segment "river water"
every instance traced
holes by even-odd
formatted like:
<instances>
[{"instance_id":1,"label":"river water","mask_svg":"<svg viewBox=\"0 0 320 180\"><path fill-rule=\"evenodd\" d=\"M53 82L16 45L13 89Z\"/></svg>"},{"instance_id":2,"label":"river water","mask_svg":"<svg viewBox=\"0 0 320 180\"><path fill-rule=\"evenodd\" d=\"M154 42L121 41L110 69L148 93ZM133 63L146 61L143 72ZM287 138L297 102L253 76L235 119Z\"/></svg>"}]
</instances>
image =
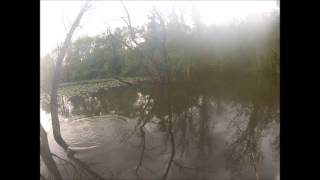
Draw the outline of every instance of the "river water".
<instances>
[{"instance_id":1,"label":"river water","mask_svg":"<svg viewBox=\"0 0 320 180\"><path fill-rule=\"evenodd\" d=\"M64 139L71 147L77 151L76 156L89 166L93 170L104 178L125 179L210 179L214 180L243 179L278 180L280 171L279 162L280 123L279 94L279 86L273 81L268 78L258 78L232 77L225 78L213 78L190 82L166 84L145 84L126 87L120 87L107 90L101 89L86 96L76 96L68 97L60 107L61 132ZM62 152L53 140L50 125L50 115L41 109L41 122L48 132L51 151L62 156ZM62 175L69 178L64 166L58 164L60 170L66 172ZM41 171L46 172L43 166Z\"/></svg>"}]
</instances>

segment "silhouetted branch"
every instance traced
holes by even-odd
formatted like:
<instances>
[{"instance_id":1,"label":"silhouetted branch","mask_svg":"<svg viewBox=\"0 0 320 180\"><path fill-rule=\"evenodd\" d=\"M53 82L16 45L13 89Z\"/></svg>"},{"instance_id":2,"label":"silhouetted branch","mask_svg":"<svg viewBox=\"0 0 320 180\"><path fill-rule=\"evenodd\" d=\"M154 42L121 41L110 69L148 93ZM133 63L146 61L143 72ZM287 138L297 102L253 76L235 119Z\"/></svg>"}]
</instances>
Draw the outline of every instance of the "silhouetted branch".
<instances>
[{"instance_id":1,"label":"silhouetted branch","mask_svg":"<svg viewBox=\"0 0 320 180\"><path fill-rule=\"evenodd\" d=\"M71 39L76 29L77 28L84 13L88 10L89 6L89 1L86 1L84 5L81 9L70 29L65 40L61 48L59 48L59 53L57 59L54 75L52 84L51 97L50 106L51 114L52 126L54 138L56 141L63 149L68 150L68 146L61 136L60 125L58 114L58 113L57 92L59 87L59 83L61 78L61 75L62 63L65 56L68 48L71 42Z\"/></svg>"},{"instance_id":2,"label":"silhouetted branch","mask_svg":"<svg viewBox=\"0 0 320 180\"><path fill-rule=\"evenodd\" d=\"M172 116L170 111L169 116L169 127L168 129L170 137L171 147L171 153L169 161L165 172L162 179L164 180L166 179L168 175L173 161L175 154L175 146L174 135L172 129Z\"/></svg>"},{"instance_id":3,"label":"silhouetted branch","mask_svg":"<svg viewBox=\"0 0 320 180\"><path fill-rule=\"evenodd\" d=\"M145 119L145 112L147 108L149 105L151 99L151 95L147 98L147 102L146 103L140 111L140 118L139 118L137 123L134 128L135 129L130 132L132 133L129 133L126 139L127 140L135 133L138 128L138 127L140 128L145 126L143 125L145 125L147 121ZM143 124L139 127L139 126L142 122Z\"/></svg>"},{"instance_id":4,"label":"silhouetted branch","mask_svg":"<svg viewBox=\"0 0 320 180\"><path fill-rule=\"evenodd\" d=\"M142 148L140 156L139 162L136 168L135 172L137 176L141 179L142 179L140 175L139 174L139 170L142 165L144 155L145 151L146 142L145 133L143 127L144 126L140 127L140 131L142 139L141 145L142 143Z\"/></svg>"},{"instance_id":5,"label":"silhouetted branch","mask_svg":"<svg viewBox=\"0 0 320 180\"><path fill-rule=\"evenodd\" d=\"M40 127L40 148L41 146L40 154L42 158L44 163L47 167L50 173L57 179L62 179L62 177L60 173L54 160L51 155L46 132L42 126L41 124Z\"/></svg>"},{"instance_id":6,"label":"silhouetted branch","mask_svg":"<svg viewBox=\"0 0 320 180\"><path fill-rule=\"evenodd\" d=\"M135 45L140 47L142 46L138 43L137 42L135 39L135 35L132 27L131 21L130 14L127 9L125 5L122 0L120 1L127 15L127 20L129 21L127 21L123 18L122 18L127 25L129 29L130 33L131 40L133 41Z\"/></svg>"}]
</instances>

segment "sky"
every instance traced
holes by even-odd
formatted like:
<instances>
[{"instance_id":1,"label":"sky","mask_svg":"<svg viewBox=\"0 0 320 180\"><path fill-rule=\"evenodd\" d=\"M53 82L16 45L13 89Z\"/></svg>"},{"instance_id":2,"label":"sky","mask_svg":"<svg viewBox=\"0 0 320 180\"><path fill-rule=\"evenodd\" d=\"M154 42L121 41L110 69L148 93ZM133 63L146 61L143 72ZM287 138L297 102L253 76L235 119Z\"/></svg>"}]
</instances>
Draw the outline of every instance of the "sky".
<instances>
[{"instance_id":1,"label":"sky","mask_svg":"<svg viewBox=\"0 0 320 180\"><path fill-rule=\"evenodd\" d=\"M208 25L213 24L224 24L232 22L239 19L244 19L245 17L256 16L264 12L278 11L279 9L276 1L269 0L265 1L259 1L124 1L127 8L130 13L132 24L134 26L141 25L147 22L148 14L154 4L160 12L167 12L171 7L175 7L178 11L181 10L186 15L186 19L188 22L188 17L191 17L191 10L194 8L200 12L202 22ZM42 57L54 49L59 43L63 42L67 32L79 11L84 1L53 1L41 0L40 15L40 51ZM93 9L85 13L80 23L81 27L77 29L72 39L85 35L93 36L105 31L108 24L113 29L116 27L126 26L121 18L126 16L125 12L121 5L120 1L91 1Z\"/></svg>"}]
</instances>

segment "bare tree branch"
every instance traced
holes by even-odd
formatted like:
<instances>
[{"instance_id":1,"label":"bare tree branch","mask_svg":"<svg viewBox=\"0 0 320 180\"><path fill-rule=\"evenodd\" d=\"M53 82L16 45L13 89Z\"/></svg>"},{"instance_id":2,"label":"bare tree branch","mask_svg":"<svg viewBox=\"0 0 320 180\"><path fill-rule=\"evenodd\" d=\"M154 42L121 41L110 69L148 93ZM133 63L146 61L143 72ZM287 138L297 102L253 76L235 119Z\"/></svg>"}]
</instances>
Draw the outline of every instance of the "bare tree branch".
<instances>
[{"instance_id":1,"label":"bare tree branch","mask_svg":"<svg viewBox=\"0 0 320 180\"><path fill-rule=\"evenodd\" d=\"M122 0L120 1L127 15L127 18L128 22L123 19L125 18L122 18L126 23L129 29L130 33L131 40L133 41L136 46L140 47L142 46L138 43L137 42L135 38L134 30L133 30L131 22L130 14L127 9L125 5Z\"/></svg>"},{"instance_id":2,"label":"bare tree branch","mask_svg":"<svg viewBox=\"0 0 320 180\"><path fill-rule=\"evenodd\" d=\"M165 25L165 23L162 17L155 6L154 7L154 11L156 14L160 22L160 24L162 28L162 41L161 46L162 44L162 50L164 58L164 62L166 67L166 81L169 82L170 82L171 69L170 68L169 62L169 58L166 46L167 40L166 41L167 31Z\"/></svg>"},{"instance_id":3,"label":"bare tree branch","mask_svg":"<svg viewBox=\"0 0 320 180\"><path fill-rule=\"evenodd\" d=\"M67 34L67 29L63 18L62 16L62 22L64 26L65 31Z\"/></svg>"},{"instance_id":4,"label":"bare tree branch","mask_svg":"<svg viewBox=\"0 0 320 180\"><path fill-rule=\"evenodd\" d=\"M57 59L52 85L50 107L51 112L52 126L54 138L60 146L62 146L66 151L68 148L68 146L61 136L60 125L58 114L58 112L57 93L61 76L62 63L67 51L71 41L71 39L75 31L78 26L83 15L87 10L89 6L89 1L86 1L84 5L81 9L68 33L66 38L59 52Z\"/></svg>"}]
</instances>

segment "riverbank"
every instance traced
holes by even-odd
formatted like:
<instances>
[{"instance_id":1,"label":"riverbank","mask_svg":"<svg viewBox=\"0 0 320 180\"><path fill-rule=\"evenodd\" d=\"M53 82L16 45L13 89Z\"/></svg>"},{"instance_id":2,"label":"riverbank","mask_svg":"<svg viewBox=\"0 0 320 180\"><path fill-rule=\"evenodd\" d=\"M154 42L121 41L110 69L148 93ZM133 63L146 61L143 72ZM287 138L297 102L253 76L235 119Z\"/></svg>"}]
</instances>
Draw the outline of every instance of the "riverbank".
<instances>
[{"instance_id":1,"label":"riverbank","mask_svg":"<svg viewBox=\"0 0 320 180\"><path fill-rule=\"evenodd\" d=\"M89 94L90 93L96 92L100 89L109 90L107 89L114 88L123 87L127 87L131 85L136 85L150 81L147 78L143 77L121 77L121 79L119 78L112 78L104 79L92 80L80 81L68 83L61 83L58 92L59 96L67 96L67 97L79 95L77 96L84 96Z\"/></svg>"}]
</instances>

